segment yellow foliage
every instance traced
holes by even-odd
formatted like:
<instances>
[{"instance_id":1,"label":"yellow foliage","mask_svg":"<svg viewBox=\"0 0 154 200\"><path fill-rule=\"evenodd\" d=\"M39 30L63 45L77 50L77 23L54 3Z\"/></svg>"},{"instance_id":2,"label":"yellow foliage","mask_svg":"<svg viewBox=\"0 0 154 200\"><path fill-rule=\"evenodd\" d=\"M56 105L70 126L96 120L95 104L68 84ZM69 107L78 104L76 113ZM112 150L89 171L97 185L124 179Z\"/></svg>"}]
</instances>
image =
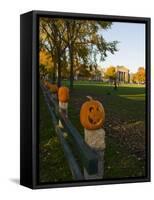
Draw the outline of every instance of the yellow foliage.
<instances>
[{"instance_id":1,"label":"yellow foliage","mask_svg":"<svg viewBox=\"0 0 154 200\"><path fill-rule=\"evenodd\" d=\"M133 82L138 83L144 83L145 81L145 68L144 67L140 67L137 72L133 75Z\"/></svg>"},{"instance_id":2,"label":"yellow foliage","mask_svg":"<svg viewBox=\"0 0 154 200\"><path fill-rule=\"evenodd\" d=\"M51 71L53 67L52 57L51 56L46 50L42 49L41 51L40 49L39 56L39 64L44 66L47 70L47 71Z\"/></svg>"},{"instance_id":3,"label":"yellow foliage","mask_svg":"<svg viewBox=\"0 0 154 200\"><path fill-rule=\"evenodd\" d=\"M114 79L116 76L116 68L113 66L109 66L111 67L108 67L105 74L107 78Z\"/></svg>"}]
</instances>

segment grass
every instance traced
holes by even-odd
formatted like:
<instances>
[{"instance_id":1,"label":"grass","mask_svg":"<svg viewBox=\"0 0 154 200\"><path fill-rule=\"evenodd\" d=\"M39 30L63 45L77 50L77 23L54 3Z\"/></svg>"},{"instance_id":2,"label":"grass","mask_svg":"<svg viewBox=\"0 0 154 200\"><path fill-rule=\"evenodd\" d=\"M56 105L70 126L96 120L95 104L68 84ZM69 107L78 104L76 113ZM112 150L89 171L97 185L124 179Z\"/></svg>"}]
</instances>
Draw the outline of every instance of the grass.
<instances>
[{"instance_id":1,"label":"grass","mask_svg":"<svg viewBox=\"0 0 154 200\"><path fill-rule=\"evenodd\" d=\"M40 90L40 120L39 141L39 173L40 177L39 178L40 182L45 182L45 183L49 182L66 181L72 180L72 176L70 171L66 160L64 155L63 150L54 130L48 109L44 101L44 98L42 93Z\"/></svg>"},{"instance_id":2,"label":"grass","mask_svg":"<svg viewBox=\"0 0 154 200\"><path fill-rule=\"evenodd\" d=\"M145 172L145 168L144 165L145 165L144 161L139 159L125 147L116 142L116 139L110 136L108 137L107 138L106 143L107 147L105 153L105 174L104 178L108 179L115 178L138 177L143 176L144 176Z\"/></svg>"},{"instance_id":3,"label":"grass","mask_svg":"<svg viewBox=\"0 0 154 200\"><path fill-rule=\"evenodd\" d=\"M78 129L82 136L84 136L84 131L79 120L79 115L81 104L87 100L86 96L88 95L102 102L106 113L106 119L104 127L106 134L105 166L104 178L108 179L117 178L145 176L145 128L144 124L145 118L145 90L144 86L134 85L123 85L119 86L116 92L111 85L94 82L89 84L89 81L85 82L81 81L75 83L73 91L71 91L69 105L69 117L76 128ZM45 182L62 181L72 180L71 175L61 147L52 126L48 112L42 96L40 93L41 102L40 100L41 113L40 142L40 180ZM65 81L62 83L67 86L68 82ZM46 161L43 161L44 157L46 157ZM46 153L50 153L49 157Z\"/></svg>"}]
</instances>

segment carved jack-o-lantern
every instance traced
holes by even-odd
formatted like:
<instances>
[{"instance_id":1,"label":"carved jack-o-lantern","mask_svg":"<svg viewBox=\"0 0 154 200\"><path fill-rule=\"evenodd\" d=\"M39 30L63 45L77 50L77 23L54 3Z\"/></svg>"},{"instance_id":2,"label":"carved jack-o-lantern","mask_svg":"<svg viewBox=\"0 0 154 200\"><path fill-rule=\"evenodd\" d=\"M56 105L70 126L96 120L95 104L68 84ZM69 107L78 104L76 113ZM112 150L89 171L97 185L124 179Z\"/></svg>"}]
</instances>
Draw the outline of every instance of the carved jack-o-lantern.
<instances>
[{"instance_id":1,"label":"carved jack-o-lantern","mask_svg":"<svg viewBox=\"0 0 154 200\"><path fill-rule=\"evenodd\" d=\"M61 86L58 91L58 98L60 102L68 102L69 98L69 89L67 87Z\"/></svg>"},{"instance_id":2,"label":"carved jack-o-lantern","mask_svg":"<svg viewBox=\"0 0 154 200\"><path fill-rule=\"evenodd\" d=\"M105 113L104 109L102 105L99 101L95 100L94 100L91 98L90 100L85 102L82 106L80 112L80 121L83 127L89 130L95 130L101 128L104 123L105 119Z\"/></svg>"},{"instance_id":3,"label":"carved jack-o-lantern","mask_svg":"<svg viewBox=\"0 0 154 200\"><path fill-rule=\"evenodd\" d=\"M50 89L50 85L51 85L48 81L44 81L44 85L45 85L47 89Z\"/></svg>"},{"instance_id":4,"label":"carved jack-o-lantern","mask_svg":"<svg viewBox=\"0 0 154 200\"><path fill-rule=\"evenodd\" d=\"M48 81L44 80L44 86L47 87L48 87Z\"/></svg>"},{"instance_id":5,"label":"carved jack-o-lantern","mask_svg":"<svg viewBox=\"0 0 154 200\"><path fill-rule=\"evenodd\" d=\"M58 88L56 84L49 84L49 89L51 92L52 93L57 93L58 92Z\"/></svg>"},{"instance_id":6,"label":"carved jack-o-lantern","mask_svg":"<svg viewBox=\"0 0 154 200\"><path fill-rule=\"evenodd\" d=\"M44 86L46 86L47 82L48 81L44 80Z\"/></svg>"}]
</instances>

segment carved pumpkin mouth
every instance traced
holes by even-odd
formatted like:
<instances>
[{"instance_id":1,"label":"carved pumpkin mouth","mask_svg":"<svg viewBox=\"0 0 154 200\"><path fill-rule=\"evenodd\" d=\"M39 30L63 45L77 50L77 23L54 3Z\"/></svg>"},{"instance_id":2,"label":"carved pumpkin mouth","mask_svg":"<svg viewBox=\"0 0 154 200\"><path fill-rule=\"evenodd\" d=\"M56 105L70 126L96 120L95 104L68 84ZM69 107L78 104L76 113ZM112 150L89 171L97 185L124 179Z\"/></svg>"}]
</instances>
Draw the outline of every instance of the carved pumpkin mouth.
<instances>
[{"instance_id":1,"label":"carved pumpkin mouth","mask_svg":"<svg viewBox=\"0 0 154 200\"><path fill-rule=\"evenodd\" d=\"M88 116L88 119L91 124L95 125L99 123L100 121L100 119L91 117L92 116ZM98 106L97 108L95 108L91 106L89 109L89 111L92 115L94 112L98 112L99 110Z\"/></svg>"},{"instance_id":2,"label":"carved pumpkin mouth","mask_svg":"<svg viewBox=\"0 0 154 200\"><path fill-rule=\"evenodd\" d=\"M92 119L89 115L88 118L88 119L90 123L95 125L96 124L100 122L99 118L98 120L96 120Z\"/></svg>"}]
</instances>

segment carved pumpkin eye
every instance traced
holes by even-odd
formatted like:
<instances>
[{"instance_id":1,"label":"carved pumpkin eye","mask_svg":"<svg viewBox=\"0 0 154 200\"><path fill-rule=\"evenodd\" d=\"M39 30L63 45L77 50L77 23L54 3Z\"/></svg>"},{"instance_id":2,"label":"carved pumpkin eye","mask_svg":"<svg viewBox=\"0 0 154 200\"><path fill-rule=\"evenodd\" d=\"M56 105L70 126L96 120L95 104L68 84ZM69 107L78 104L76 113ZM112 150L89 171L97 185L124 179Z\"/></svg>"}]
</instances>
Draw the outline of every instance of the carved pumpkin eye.
<instances>
[{"instance_id":1,"label":"carved pumpkin eye","mask_svg":"<svg viewBox=\"0 0 154 200\"><path fill-rule=\"evenodd\" d=\"M89 109L90 112L93 112L94 110L93 106L92 108L91 106Z\"/></svg>"}]
</instances>

